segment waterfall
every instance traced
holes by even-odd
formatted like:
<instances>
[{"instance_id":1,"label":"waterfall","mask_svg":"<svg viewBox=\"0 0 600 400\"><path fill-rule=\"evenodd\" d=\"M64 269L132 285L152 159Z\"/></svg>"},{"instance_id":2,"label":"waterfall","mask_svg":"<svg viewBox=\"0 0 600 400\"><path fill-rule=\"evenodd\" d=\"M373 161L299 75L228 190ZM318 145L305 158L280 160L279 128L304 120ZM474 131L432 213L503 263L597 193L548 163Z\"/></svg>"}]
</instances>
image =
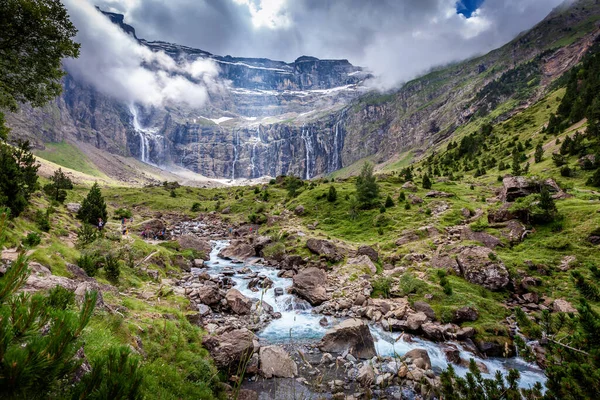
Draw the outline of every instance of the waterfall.
<instances>
[{"instance_id":1,"label":"waterfall","mask_svg":"<svg viewBox=\"0 0 600 400\"><path fill-rule=\"evenodd\" d=\"M156 135L158 128L143 128L139 120L139 116L138 111L134 103L129 104L129 110L132 116L132 121L133 127L135 131L138 135L140 139L140 147L139 152L140 156L140 160L145 163L152 164L150 160L150 150L149 137L155 145L154 147L158 149L158 139L162 137Z\"/></svg>"},{"instance_id":2,"label":"waterfall","mask_svg":"<svg viewBox=\"0 0 600 400\"><path fill-rule=\"evenodd\" d=\"M342 120L339 120L334 126L334 137L333 152L331 160L331 164L328 172L333 172L341 168L341 165L339 151L339 126Z\"/></svg>"},{"instance_id":3,"label":"waterfall","mask_svg":"<svg viewBox=\"0 0 600 400\"><path fill-rule=\"evenodd\" d=\"M257 173L257 169L255 164L256 152L256 146L261 142L260 133L260 124L257 128L256 132L256 136L253 140L253 145L251 153L251 174L250 178L254 178L259 177L260 173Z\"/></svg>"},{"instance_id":4,"label":"waterfall","mask_svg":"<svg viewBox=\"0 0 600 400\"><path fill-rule=\"evenodd\" d=\"M235 168L238 158L238 151L237 147L239 146L239 131L235 131L235 129L234 128L233 135L233 144L234 158L232 164L232 181L235 180Z\"/></svg>"},{"instance_id":5,"label":"waterfall","mask_svg":"<svg viewBox=\"0 0 600 400\"><path fill-rule=\"evenodd\" d=\"M310 135L311 133L311 128L306 129L303 125L301 129L301 136L305 143L306 165L305 179L308 180L312 177L310 175L311 165L311 153L313 153L313 148Z\"/></svg>"}]
</instances>

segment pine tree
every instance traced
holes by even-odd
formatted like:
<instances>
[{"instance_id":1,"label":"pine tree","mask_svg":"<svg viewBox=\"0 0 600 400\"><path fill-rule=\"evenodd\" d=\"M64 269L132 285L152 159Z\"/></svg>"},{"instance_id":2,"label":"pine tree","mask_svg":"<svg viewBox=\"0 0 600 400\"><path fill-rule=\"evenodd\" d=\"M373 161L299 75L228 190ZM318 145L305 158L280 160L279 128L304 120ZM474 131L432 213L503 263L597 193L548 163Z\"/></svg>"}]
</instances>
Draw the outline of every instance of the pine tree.
<instances>
[{"instance_id":1,"label":"pine tree","mask_svg":"<svg viewBox=\"0 0 600 400\"><path fill-rule=\"evenodd\" d=\"M557 213L557 209L554 200L550 194L549 190L544 186L541 191L540 194L539 206L543 213L541 218L546 222L553 221Z\"/></svg>"},{"instance_id":2,"label":"pine tree","mask_svg":"<svg viewBox=\"0 0 600 400\"><path fill-rule=\"evenodd\" d=\"M385 202L385 208L390 208L395 206L395 204L391 196L389 195L388 195Z\"/></svg>"},{"instance_id":3,"label":"pine tree","mask_svg":"<svg viewBox=\"0 0 600 400\"><path fill-rule=\"evenodd\" d=\"M520 156L518 152L516 151L514 152L513 153L513 158L512 171L512 175L517 176L521 174L522 170L521 171L520 160Z\"/></svg>"},{"instance_id":4,"label":"pine tree","mask_svg":"<svg viewBox=\"0 0 600 400\"><path fill-rule=\"evenodd\" d=\"M35 190L37 185L37 174L38 166L32 153L29 142L20 142L14 147L0 141L0 206L4 206L9 208L13 217L16 217L24 210L28 203L31 195Z\"/></svg>"},{"instance_id":5,"label":"pine tree","mask_svg":"<svg viewBox=\"0 0 600 400\"><path fill-rule=\"evenodd\" d=\"M424 189L431 189L432 185L431 181L428 174L424 174L422 181L422 185Z\"/></svg>"},{"instance_id":6,"label":"pine tree","mask_svg":"<svg viewBox=\"0 0 600 400\"><path fill-rule=\"evenodd\" d=\"M66 190L71 190L73 186L71 179L63 173L61 167L55 171L53 176L50 178L52 182L44 186L44 190L48 195L52 199L61 203L65 200L67 195Z\"/></svg>"},{"instance_id":7,"label":"pine tree","mask_svg":"<svg viewBox=\"0 0 600 400\"><path fill-rule=\"evenodd\" d=\"M406 200L406 196L404 192L405 191L401 191L399 195L398 200L400 202L404 202Z\"/></svg>"},{"instance_id":8,"label":"pine tree","mask_svg":"<svg viewBox=\"0 0 600 400\"><path fill-rule=\"evenodd\" d=\"M85 223L95 225L98 223L98 219L101 218L105 221L107 220L107 214L106 205L98 184L94 183L87 196L82 203L82 205L76 217Z\"/></svg>"},{"instance_id":9,"label":"pine tree","mask_svg":"<svg viewBox=\"0 0 600 400\"><path fill-rule=\"evenodd\" d=\"M379 197L379 187L373 174L373 165L369 163L365 163L362 168L360 175L356 178L356 196L358 201L363 209L371 208Z\"/></svg>"},{"instance_id":10,"label":"pine tree","mask_svg":"<svg viewBox=\"0 0 600 400\"><path fill-rule=\"evenodd\" d=\"M335 202L337 199L337 192L334 186L332 185L331 185L328 192L327 196L327 200L330 202Z\"/></svg>"},{"instance_id":11,"label":"pine tree","mask_svg":"<svg viewBox=\"0 0 600 400\"><path fill-rule=\"evenodd\" d=\"M536 146L534 157L535 163L539 163L543 161L544 150L541 143Z\"/></svg>"}]
</instances>

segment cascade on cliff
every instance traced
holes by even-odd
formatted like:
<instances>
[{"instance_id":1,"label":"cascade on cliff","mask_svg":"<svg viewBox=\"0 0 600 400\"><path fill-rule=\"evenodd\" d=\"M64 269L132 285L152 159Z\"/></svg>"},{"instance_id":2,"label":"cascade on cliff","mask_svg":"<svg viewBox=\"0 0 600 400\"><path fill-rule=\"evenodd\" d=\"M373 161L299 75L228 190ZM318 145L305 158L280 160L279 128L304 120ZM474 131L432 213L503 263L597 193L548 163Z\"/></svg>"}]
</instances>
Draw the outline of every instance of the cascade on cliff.
<instances>
[{"instance_id":1,"label":"cascade on cliff","mask_svg":"<svg viewBox=\"0 0 600 400\"><path fill-rule=\"evenodd\" d=\"M304 126L302 126L301 135L305 145L305 179L307 180L311 179L311 172L314 155L314 150L312 142L312 130L310 126L307 128Z\"/></svg>"},{"instance_id":2,"label":"cascade on cliff","mask_svg":"<svg viewBox=\"0 0 600 400\"><path fill-rule=\"evenodd\" d=\"M238 158L239 135L239 130L238 132L235 128L233 131L233 148L234 156L232 164L232 180L235 180L235 169Z\"/></svg>"},{"instance_id":3,"label":"cascade on cliff","mask_svg":"<svg viewBox=\"0 0 600 400\"><path fill-rule=\"evenodd\" d=\"M132 116L132 125L140 140L139 157L142 162L154 165L151 160L151 154L152 148L150 144L152 142L154 150L159 153L158 161L160 162L162 155L162 148L164 147L161 142L165 139L163 137L157 134L158 128L145 128L140 124L138 110L135 104L132 102L129 106L129 110Z\"/></svg>"},{"instance_id":4,"label":"cascade on cliff","mask_svg":"<svg viewBox=\"0 0 600 400\"><path fill-rule=\"evenodd\" d=\"M253 140L253 144L251 152L251 178L256 178L260 176L260 172L258 170L256 166L256 148L259 143L261 143L260 130L260 125L258 125L256 130L256 134L255 138L251 139Z\"/></svg>"}]
</instances>

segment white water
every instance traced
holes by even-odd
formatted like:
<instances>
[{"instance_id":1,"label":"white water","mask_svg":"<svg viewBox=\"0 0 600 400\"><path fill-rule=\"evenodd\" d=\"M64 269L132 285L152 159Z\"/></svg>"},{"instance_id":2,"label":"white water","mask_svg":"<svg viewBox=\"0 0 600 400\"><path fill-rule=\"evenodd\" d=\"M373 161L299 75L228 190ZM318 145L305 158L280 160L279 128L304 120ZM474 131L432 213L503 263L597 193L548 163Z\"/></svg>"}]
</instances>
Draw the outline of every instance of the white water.
<instances>
[{"instance_id":1,"label":"white water","mask_svg":"<svg viewBox=\"0 0 600 400\"><path fill-rule=\"evenodd\" d=\"M316 341L323 337L327 329L318 324L323 316L312 313L312 307L306 302L287 293L287 289L292 285L292 279L277 277L278 270L260 265L235 264L217 257L220 251L229 245L229 241L214 241L214 246L210 254L210 260L206 262L208 268L207 272L212 275L218 275L224 267L230 267L235 270L247 267L253 271L270 278L274 283L272 288L255 292L248 289L248 284L250 280L244 279L244 275L236 274L231 279L236 282L235 288L249 298L261 299L282 314L282 318L273 320L268 326L257 334L261 340L270 343L286 343ZM430 357L433 369L438 373L446 369L449 365L446 359L441 345L413 336L411 344L400 339L402 333L397 332L391 333L385 331L378 326L371 325L370 329L374 339L377 352L379 356L401 356L413 349L421 348L427 350ZM526 388L532 387L536 382L545 383L545 377L542 370L535 365L527 362L519 357L507 359L492 358L488 359L482 359L467 351L458 342L454 343L459 349L461 358L467 360L471 358L486 365L489 371L484 377L493 378L497 370L505 374L511 369L518 369L521 375L520 386ZM463 376L468 372L467 368L453 365L457 374ZM284 288L283 296L274 297L274 289L278 287ZM330 326L340 322L327 316ZM197 273L201 270L192 269Z\"/></svg>"},{"instance_id":2,"label":"white water","mask_svg":"<svg viewBox=\"0 0 600 400\"><path fill-rule=\"evenodd\" d=\"M232 165L232 181L235 180L235 169L238 158L239 135L239 131L234 130L233 135L233 143L234 157Z\"/></svg>"},{"instance_id":3,"label":"white water","mask_svg":"<svg viewBox=\"0 0 600 400\"><path fill-rule=\"evenodd\" d=\"M257 169L255 164L256 154L256 148L259 143L261 143L260 130L260 124L257 128L256 133L256 137L251 140L253 140L253 144L251 154L251 177L249 178L254 178L258 177L259 173Z\"/></svg>"},{"instance_id":4,"label":"white water","mask_svg":"<svg viewBox=\"0 0 600 400\"><path fill-rule=\"evenodd\" d=\"M334 148L330 170L329 172L333 172L341 168L340 162L339 151L339 126L341 122L341 120L335 124L334 129L335 130L334 137Z\"/></svg>"},{"instance_id":5,"label":"white water","mask_svg":"<svg viewBox=\"0 0 600 400\"><path fill-rule=\"evenodd\" d=\"M159 140L163 140L161 136L155 134L159 130L156 128L144 128L139 121L138 111L134 103L130 103L129 108L130 112L133 118L133 126L140 139L140 148L139 152L141 161L145 163L152 164L150 160L150 151L149 138L154 142L157 149L159 145Z\"/></svg>"},{"instance_id":6,"label":"white water","mask_svg":"<svg viewBox=\"0 0 600 400\"><path fill-rule=\"evenodd\" d=\"M305 144L306 163L306 168L305 179L308 180L312 177L310 175L311 165L311 153L313 153L313 148L310 136L311 133L310 128L306 129L303 125L301 129L301 136Z\"/></svg>"}]
</instances>

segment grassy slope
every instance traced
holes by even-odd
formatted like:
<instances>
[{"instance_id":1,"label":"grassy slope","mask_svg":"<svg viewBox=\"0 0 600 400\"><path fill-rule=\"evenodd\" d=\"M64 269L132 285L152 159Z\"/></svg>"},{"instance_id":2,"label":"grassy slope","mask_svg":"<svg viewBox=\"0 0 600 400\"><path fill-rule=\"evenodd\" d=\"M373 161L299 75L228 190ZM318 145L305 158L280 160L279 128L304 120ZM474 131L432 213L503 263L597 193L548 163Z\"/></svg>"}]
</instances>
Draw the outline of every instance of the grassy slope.
<instances>
[{"instance_id":1,"label":"grassy slope","mask_svg":"<svg viewBox=\"0 0 600 400\"><path fill-rule=\"evenodd\" d=\"M93 176L102 178L106 178L106 176L96 168L90 160L78 149L72 144L65 142L58 143L47 143L44 150L37 150L33 153L36 155L54 163L79 172Z\"/></svg>"}]
</instances>

